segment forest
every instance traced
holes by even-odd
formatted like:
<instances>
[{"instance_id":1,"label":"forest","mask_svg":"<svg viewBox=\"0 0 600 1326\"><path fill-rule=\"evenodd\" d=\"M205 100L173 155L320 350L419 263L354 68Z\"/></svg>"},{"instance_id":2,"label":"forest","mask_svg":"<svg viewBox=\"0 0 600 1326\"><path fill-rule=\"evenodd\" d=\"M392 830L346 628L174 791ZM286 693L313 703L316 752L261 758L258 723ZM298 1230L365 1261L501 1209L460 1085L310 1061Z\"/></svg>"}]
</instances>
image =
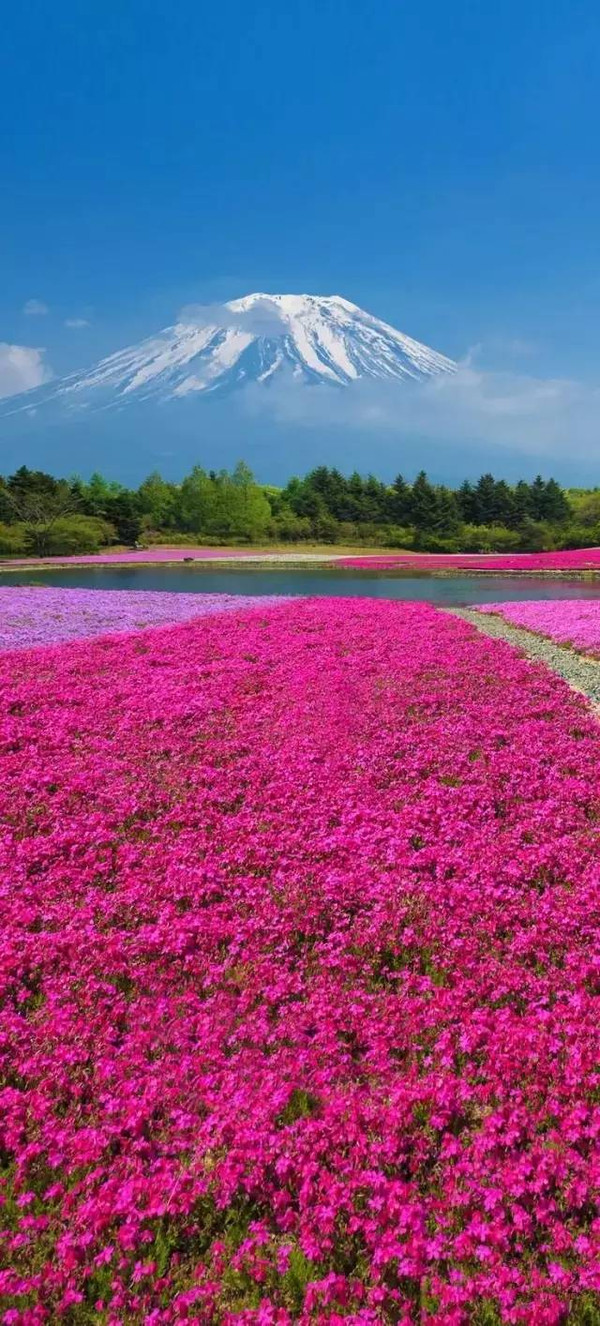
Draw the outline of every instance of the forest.
<instances>
[{"instance_id":1,"label":"forest","mask_svg":"<svg viewBox=\"0 0 600 1326\"><path fill-rule=\"evenodd\" d=\"M134 489L95 473L87 480L77 476L61 478L23 466L10 476L0 478L0 556L7 557L31 554L42 556L96 551L105 546L172 544L339 545L438 552L539 551L600 545L600 489L565 489L552 477L509 483L486 472L476 481L465 480L458 488L432 483L423 470L410 482L400 474L389 484L373 475L343 474L337 469L320 465L302 477L292 477L284 488L261 484L242 460L231 470L208 470L196 465L179 483L164 479L156 470Z\"/></svg>"}]
</instances>

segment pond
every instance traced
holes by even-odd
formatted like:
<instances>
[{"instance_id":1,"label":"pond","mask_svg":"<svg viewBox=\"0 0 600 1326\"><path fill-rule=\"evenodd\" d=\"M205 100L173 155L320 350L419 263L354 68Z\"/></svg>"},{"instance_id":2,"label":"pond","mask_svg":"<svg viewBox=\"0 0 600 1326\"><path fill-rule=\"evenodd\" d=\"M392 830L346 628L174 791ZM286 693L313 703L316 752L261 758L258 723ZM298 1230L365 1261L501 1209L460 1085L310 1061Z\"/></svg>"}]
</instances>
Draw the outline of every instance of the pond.
<instances>
[{"instance_id":1,"label":"pond","mask_svg":"<svg viewBox=\"0 0 600 1326\"><path fill-rule=\"evenodd\" d=\"M339 596L418 600L450 605L491 602L497 600L550 599L600 599L600 580L491 575L477 576L462 575L439 577L423 574L342 568L336 569L311 566L243 567L159 566L91 567L87 565L67 569L31 570L0 576L0 584L42 584L62 587L236 594L245 595Z\"/></svg>"}]
</instances>

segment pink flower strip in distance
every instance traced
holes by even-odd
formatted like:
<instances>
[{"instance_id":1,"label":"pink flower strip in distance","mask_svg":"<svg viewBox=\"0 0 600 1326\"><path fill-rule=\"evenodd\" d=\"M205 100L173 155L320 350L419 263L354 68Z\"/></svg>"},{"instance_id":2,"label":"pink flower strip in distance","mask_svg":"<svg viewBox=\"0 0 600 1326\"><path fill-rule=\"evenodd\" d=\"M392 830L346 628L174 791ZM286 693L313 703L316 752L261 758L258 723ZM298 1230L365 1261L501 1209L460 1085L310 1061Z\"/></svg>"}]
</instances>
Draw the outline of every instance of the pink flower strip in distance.
<instances>
[{"instance_id":1,"label":"pink flower strip in distance","mask_svg":"<svg viewBox=\"0 0 600 1326\"><path fill-rule=\"evenodd\" d=\"M170 547L163 545L142 549L89 554L75 554L60 556L17 558L0 558L0 565L4 562L7 566L27 566L41 563L50 565L121 564L176 562L187 560L209 560L229 558L241 558L251 555L256 551L252 548L242 549L228 549L217 547L194 547L179 545Z\"/></svg>"},{"instance_id":2,"label":"pink flower strip in distance","mask_svg":"<svg viewBox=\"0 0 600 1326\"><path fill-rule=\"evenodd\" d=\"M414 553L365 556L337 558L337 564L341 566L380 569L412 569L430 570L441 567L454 567L469 570L539 571L600 570L600 548L584 548L586 549L539 553L482 554L420 554Z\"/></svg>"}]
</instances>

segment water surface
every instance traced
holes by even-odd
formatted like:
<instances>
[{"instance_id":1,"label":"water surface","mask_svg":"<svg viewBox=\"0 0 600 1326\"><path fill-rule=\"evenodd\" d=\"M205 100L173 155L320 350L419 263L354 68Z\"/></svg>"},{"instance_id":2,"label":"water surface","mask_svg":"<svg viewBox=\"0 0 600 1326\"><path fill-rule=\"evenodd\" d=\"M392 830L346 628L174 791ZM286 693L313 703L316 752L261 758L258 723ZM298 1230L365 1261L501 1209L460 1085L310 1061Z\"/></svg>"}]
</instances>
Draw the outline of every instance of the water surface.
<instances>
[{"instance_id":1,"label":"water surface","mask_svg":"<svg viewBox=\"0 0 600 1326\"><path fill-rule=\"evenodd\" d=\"M110 589L262 595L365 597L382 599L422 601L451 605L492 602L496 600L553 599L600 599L600 580L493 575L477 576L462 575L443 578L426 574L402 573L370 569L273 566L223 567L194 566L85 566L13 572L0 577L0 584L34 584L106 590Z\"/></svg>"}]
</instances>

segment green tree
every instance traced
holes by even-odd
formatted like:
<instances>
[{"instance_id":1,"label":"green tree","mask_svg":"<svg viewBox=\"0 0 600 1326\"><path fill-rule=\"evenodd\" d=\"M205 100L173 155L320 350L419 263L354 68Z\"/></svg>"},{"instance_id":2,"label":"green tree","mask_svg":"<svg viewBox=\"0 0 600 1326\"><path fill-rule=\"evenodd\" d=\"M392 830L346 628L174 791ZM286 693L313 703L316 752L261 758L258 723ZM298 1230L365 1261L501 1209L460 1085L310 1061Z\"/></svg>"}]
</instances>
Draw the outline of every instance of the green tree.
<instances>
[{"instance_id":1,"label":"green tree","mask_svg":"<svg viewBox=\"0 0 600 1326\"><path fill-rule=\"evenodd\" d=\"M519 533L503 526L466 524L461 528L460 543L461 551L474 553L507 552L519 549L521 540Z\"/></svg>"},{"instance_id":2,"label":"green tree","mask_svg":"<svg viewBox=\"0 0 600 1326\"><path fill-rule=\"evenodd\" d=\"M411 490L401 473L394 479L391 489L388 494L388 501L387 505L389 517L393 523L402 527L409 523L411 511Z\"/></svg>"},{"instance_id":3,"label":"green tree","mask_svg":"<svg viewBox=\"0 0 600 1326\"><path fill-rule=\"evenodd\" d=\"M455 493L447 487L441 486L437 490L437 504L435 520L435 528L438 533L446 535L456 533L460 524L460 513Z\"/></svg>"},{"instance_id":4,"label":"green tree","mask_svg":"<svg viewBox=\"0 0 600 1326\"><path fill-rule=\"evenodd\" d=\"M364 484L363 512L366 521L376 524L386 521L388 514L388 498L386 486L373 475L369 474Z\"/></svg>"},{"instance_id":5,"label":"green tree","mask_svg":"<svg viewBox=\"0 0 600 1326\"><path fill-rule=\"evenodd\" d=\"M600 525L600 489L587 492L568 495L575 522L582 527Z\"/></svg>"},{"instance_id":6,"label":"green tree","mask_svg":"<svg viewBox=\"0 0 600 1326\"><path fill-rule=\"evenodd\" d=\"M271 510L268 500L254 479L252 472L244 462L238 462L231 476L224 470L216 478L216 492L215 531L222 536L252 540L266 535L271 519Z\"/></svg>"},{"instance_id":7,"label":"green tree","mask_svg":"<svg viewBox=\"0 0 600 1326\"><path fill-rule=\"evenodd\" d=\"M571 518L572 512L565 493L558 483L552 477L546 482L543 503L543 518L553 523L564 524Z\"/></svg>"},{"instance_id":8,"label":"green tree","mask_svg":"<svg viewBox=\"0 0 600 1326\"><path fill-rule=\"evenodd\" d=\"M153 471L142 483L138 489L139 509L142 517L147 517L149 528L156 530L173 528L177 505L178 495L176 486L165 481L157 471Z\"/></svg>"},{"instance_id":9,"label":"green tree","mask_svg":"<svg viewBox=\"0 0 600 1326\"><path fill-rule=\"evenodd\" d=\"M311 538L312 532L311 522L308 518L298 516L288 507L284 505L272 518L271 527L272 536L276 541L289 542L300 542Z\"/></svg>"},{"instance_id":10,"label":"green tree","mask_svg":"<svg viewBox=\"0 0 600 1326\"><path fill-rule=\"evenodd\" d=\"M456 494L457 502L458 507L462 521L466 523L473 523L475 519L475 498L473 485L466 479L461 485Z\"/></svg>"},{"instance_id":11,"label":"green tree","mask_svg":"<svg viewBox=\"0 0 600 1326\"><path fill-rule=\"evenodd\" d=\"M500 480L495 482L494 501L494 519L495 523L504 525L509 528L512 522L514 510L514 499L512 490L504 480Z\"/></svg>"},{"instance_id":12,"label":"green tree","mask_svg":"<svg viewBox=\"0 0 600 1326\"><path fill-rule=\"evenodd\" d=\"M56 479L52 476L42 471L30 471L27 466L23 465L12 475L6 480L6 490L14 501L21 502L26 499L37 500L51 496L55 496L64 482Z\"/></svg>"},{"instance_id":13,"label":"green tree","mask_svg":"<svg viewBox=\"0 0 600 1326\"><path fill-rule=\"evenodd\" d=\"M519 480L512 492L512 506L511 527L517 529L530 517L531 501L530 486L525 480Z\"/></svg>"},{"instance_id":14,"label":"green tree","mask_svg":"<svg viewBox=\"0 0 600 1326\"><path fill-rule=\"evenodd\" d=\"M271 519L271 509L267 496L255 480L252 471L243 461L239 461L234 469L232 477L232 484L238 491L240 501L239 512L241 536L253 539L264 537L269 527Z\"/></svg>"},{"instance_id":15,"label":"green tree","mask_svg":"<svg viewBox=\"0 0 600 1326\"><path fill-rule=\"evenodd\" d=\"M418 531L435 531L438 507L438 501L436 491L427 478L425 471L420 471L415 480L411 490L410 509L410 521Z\"/></svg>"},{"instance_id":16,"label":"green tree","mask_svg":"<svg viewBox=\"0 0 600 1326\"><path fill-rule=\"evenodd\" d=\"M123 489L106 500L103 513L106 519L114 526L118 541L132 547L138 541L141 531L141 518L137 493Z\"/></svg>"},{"instance_id":17,"label":"green tree","mask_svg":"<svg viewBox=\"0 0 600 1326\"><path fill-rule=\"evenodd\" d=\"M75 500L68 483L64 480L38 484L30 482L26 467L22 467L21 471L17 472L18 481L12 484L10 479L5 490L16 520L22 525L27 547L34 555L41 557L49 555L51 551L51 538L53 529L60 520L75 510Z\"/></svg>"},{"instance_id":18,"label":"green tree","mask_svg":"<svg viewBox=\"0 0 600 1326\"><path fill-rule=\"evenodd\" d=\"M5 556L25 556L28 550L27 542L23 525L15 523L6 523L2 522L0 525L0 555Z\"/></svg>"},{"instance_id":19,"label":"green tree","mask_svg":"<svg viewBox=\"0 0 600 1326\"><path fill-rule=\"evenodd\" d=\"M88 484L82 484L83 490L81 495L82 509L88 514L100 517L105 516L108 503L124 491L123 486L115 481L109 481L97 472L93 472Z\"/></svg>"},{"instance_id":20,"label":"green tree","mask_svg":"<svg viewBox=\"0 0 600 1326\"><path fill-rule=\"evenodd\" d=\"M489 472L480 477L474 491L473 502L474 523L481 525L492 524L496 522L496 481Z\"/></svg>"},{"instance_id":21,"label":"green tree","mask_svg":"<svg viewBox=\"0 0 600 1326\"><path fill-rule=\"evenodd\" d=\"M69 555L79 553L92 554L99 551L100 547L110 542L115 536L115 529L102 519L76 513L59 518L53 525L49 533L46 552L50 555Z\"/></svg>"},{"instance_id":22,"label":"green tree","mask_svg":"<svg viewBox=\"0 0 600 1326\"><path fill-rule=\"evenodd\" d=\"M545 498L546 486L542 476L538 474L529 488L529 514L534 521L539 521L544 519L545 513Z\"/></svg>"},{"instance_id":23,"label":"green tree","mask_svg":"<svg viewBox=\"0 0 600 1326\"><path fill-rule=\"evenodd\" d=\"M347 521L361 523L365 518L364 485L362 477L357 471L353 471L349 479L345 481L344 504L342 518ZM335 512L330 514L339 514Z\"/></svg>"},{"instance_id":24,"label":"green tree","mask_svg":"<svg viewBox=\"0 0 600 1326\"><path fill-rule=\"evenodd\" d=\"M534 552L554 550L557 543L557 532L548 522L535 520L528 518L522 525L519 532L520 536L520 550Z\"/></svg>"},{"instance_id":25,"label":"green tree","mask_svg":"<svg viewBox=\"0 0 600 1326\"><path fill-rule=\"evenodd\" d=\"M214 521L216 506L216 494L215 483L201 466L194 466L190 474L185 477L180 487L177 513L179 528L194 533L208 533Z\"/></svg>"}]
</instances>

